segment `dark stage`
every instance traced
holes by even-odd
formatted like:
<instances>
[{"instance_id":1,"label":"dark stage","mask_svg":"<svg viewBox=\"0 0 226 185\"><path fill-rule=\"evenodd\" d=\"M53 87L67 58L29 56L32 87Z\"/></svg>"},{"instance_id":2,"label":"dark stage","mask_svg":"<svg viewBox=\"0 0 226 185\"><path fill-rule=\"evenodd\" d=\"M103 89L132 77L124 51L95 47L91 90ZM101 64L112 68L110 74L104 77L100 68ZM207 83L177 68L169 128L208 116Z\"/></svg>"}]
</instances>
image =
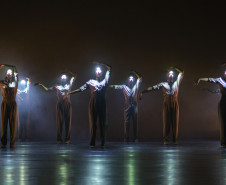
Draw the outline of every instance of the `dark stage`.
<instances>
[{"instance_id":1,"label":"dark stage","mask_svg":"<svg viewBox=\"0 0 226 185\"><path fill-rule=\"evenodd\" d=\"M31 184L33 185L38 184L54 184L67 185L71 184L86 185L110 185L108 184L117 185L136 185L141 184L150 185L168 185L215 184L226 184L226 150L220 147L219 141L181 141L179 146L164 146L161 142L134 143L126 144L118 142L108 142L104 149L98 147L94 149L89 149L87 142L58 145L53 143L37 142L17 143L15 150L5 149L0 150L0 173L1 185L10 184L24 185Z\"/></svg>"}]
</instances>

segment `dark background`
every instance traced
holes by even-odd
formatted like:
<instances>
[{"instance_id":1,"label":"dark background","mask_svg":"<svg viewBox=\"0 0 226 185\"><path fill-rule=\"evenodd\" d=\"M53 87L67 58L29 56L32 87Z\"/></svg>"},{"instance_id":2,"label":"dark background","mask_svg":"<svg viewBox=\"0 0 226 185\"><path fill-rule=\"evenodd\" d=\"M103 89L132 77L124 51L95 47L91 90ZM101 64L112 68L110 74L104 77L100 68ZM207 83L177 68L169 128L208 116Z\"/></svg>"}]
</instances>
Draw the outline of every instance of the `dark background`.
<instances>
[{"instance_id":1,"label":"dark background","mask_svg":"<svg viewBox=\"0 0 226 185\"><path fill-rule=\"evenodd\" d=\"M221 63L225 62L226 56L226 45L225 10L223 4L215 2L200 1L195 3L189 3L178 1L157 1L129 2L90 1L75 2L55 1L31 2L20 1L11 4L0 2L0 63L13 64L17 66L20 75L31 77L32 82L42 82L48 86L55 85L56 77L65 67L79 74L74 88L78 88L95 75L92 61L101 60L113 66L110 84L123 84L131 68L143 75L141 90L149 86L165 80L168 66L177 66L185 70L185 75L179 90L180 115L179 136L182 139L219 139L219 129L217 109L220 94L212 94L206 91L202 91L202 86L217 90L217 86L210 84L201 84L197 87L192 86L197 77L219 77L222 73ZM56 102L56 93L47 93L40 89L42 88L31 86L31 113L30 138L34 140L56 140L55 108ZM142 142L162 138L162 110L163 98L162 91L156 91L144 96L142 101L139 101L139 137ZM122 92L109 89L107 93L108 127L108 140L123 140L123 104L124 98ZM71 96L73 108L72 131L72 140L81 140L89 138L88 108L89 96L89 91Z\"/></svg>"}]
</instances>

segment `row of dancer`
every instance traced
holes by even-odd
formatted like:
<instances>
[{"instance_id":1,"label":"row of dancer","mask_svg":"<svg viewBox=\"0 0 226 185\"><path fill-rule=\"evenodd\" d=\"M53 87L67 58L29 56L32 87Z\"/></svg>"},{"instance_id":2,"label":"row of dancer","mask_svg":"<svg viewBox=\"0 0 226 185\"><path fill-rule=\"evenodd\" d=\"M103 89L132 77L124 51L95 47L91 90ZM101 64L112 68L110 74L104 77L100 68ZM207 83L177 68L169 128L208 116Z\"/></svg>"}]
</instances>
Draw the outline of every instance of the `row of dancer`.
<instances>
[{"instance_id":1,"label":"row of dancer","mask_svg":"<svg viewBox=\"0 0 226 185\"><path fill-rule=\"evenodd\" d=\"M56 91L58 99L56 108L57 122L57 140L59 143L63 143L62 134L63 123L65 125L65 143L70 143L70 134L72 114L72 110L70 98L70 95L90 89L91 95L89 106L90 134L90 147L94 147L96 139L97 120L99 120L101 140L101 146L104 147L105 143L107 125L106 124L106 102L105 98L106 90L108 86L115 89L122 89L125 98L124 115L124 140L129 142L129 132L130 118L133 122L133 141L137 141L137 129L138 97L141 99L144 93L146 93L155 90L163 89L164 98L163 111L163 132L164 144L169 144L170 129L172 129L173 137L173 143L177 145L179 118L179 112L178 95L179 87L184 75L184 71L176 67L172 67L169 69L168 78L166 81L150 87L138 93L142 78L139 74L134 71L129 75L127 83L120 85L109 85L109 80L111 72L111 68L109 65L100 63L94 63L97 65L96 70L96 79L89 80L82 86L76 90L72 90L72 87L76 79L77 74L69 72L69 75L65 72L61 74L61 83L58 84L49 88L41 83L37 83L34 85L39 85L46 91ZM10 130L10 147L13 148L15 143L16 135L16 114L17 110L16 97L17 94L22 93L19 91L17 92L18 84L18 74L15 66L7 65L0 65L0 69L4 67L8 68L5 79L0 82L0 86L2 90L3 99L1 108L2 126L2 138L1 136L2 147L5 148L7 143L7 126L9 120ZM221 127L221 145L225 147L226 121L225 116L226 110L225 106L226 100L226 95L225 91L226 85L226 70L224 76L217 78L201 78L197 80L196 85L201 81L216 83L220 86L222 97L219 106L219 112ZM104 76L102 71L104 67L107 70ZM26 83L31 83L28 79Z\"/></svg>"}]
</instances>

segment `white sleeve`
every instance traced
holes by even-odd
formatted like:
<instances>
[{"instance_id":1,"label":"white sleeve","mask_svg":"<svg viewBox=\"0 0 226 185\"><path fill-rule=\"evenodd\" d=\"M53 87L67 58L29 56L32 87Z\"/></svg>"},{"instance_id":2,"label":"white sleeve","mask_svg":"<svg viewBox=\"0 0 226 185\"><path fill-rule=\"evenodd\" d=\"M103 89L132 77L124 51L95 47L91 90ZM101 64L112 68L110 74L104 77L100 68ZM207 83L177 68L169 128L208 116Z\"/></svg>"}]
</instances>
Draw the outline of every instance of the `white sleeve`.
<instances>
[{"instance_id":1,"label":"white sleeve","mask_svg":"<svg viewBox=\"0 0 226 185\"><path fill-rule=\"evenodd\" d=\"M81 92L82 91L86 91L84 90L88 89L88 86L86 82L84 85L80 87Z\"/></svg>"},{"instance_id":2,"label":"white sleeve","mask_svg":"<svg viewBox=\"0 0 226 185\"><path fill-rule=\"evenodd\" d=\"M103 80L105 80L105 84L109 84L108 83L110 76L110 72L111 71L107 70L105 75L105 79Z\"/></svg>"},{"instance_id":3,"label":"white sleeve","mask_svg":"<svg viewBox=\"0 0 226 185\"><path fill-rule=\"evenodd\" d=\"M177 86L179 86L181 81L182 81L183 75L183 73L179 73L177 77L177 82L176 80Z\"/></svg>"},{"instance_id":4,"label":"white sleeve","mask_svg":"<svg viewBox=\"0 0 226 185\"><path fill-rule=\"evenodd\" d=\"M153 86L154 91L155 90L159 90L164 84L164 82L162 82L158 84Z\"/></svg>"},{"instance_id":5,"label":"white sleeve","mask_svg":"<svg viewBox=\"0 0 226 185\"><path fill-rule=\"evenodd\" d=\"M208 78L208 81L214 83L216 83L220 81L220 78Z\"/></svg>"},{"instance_id":6,"label":"white sleeve","mask_svg":"<svg viewBox=\"0 0 226 185\"><path fill-rule=\"evenodd\" d=\"M113 88L116 89L123 89L124 87L124 85L113 85Z\"/></svg>"}]
</instances>

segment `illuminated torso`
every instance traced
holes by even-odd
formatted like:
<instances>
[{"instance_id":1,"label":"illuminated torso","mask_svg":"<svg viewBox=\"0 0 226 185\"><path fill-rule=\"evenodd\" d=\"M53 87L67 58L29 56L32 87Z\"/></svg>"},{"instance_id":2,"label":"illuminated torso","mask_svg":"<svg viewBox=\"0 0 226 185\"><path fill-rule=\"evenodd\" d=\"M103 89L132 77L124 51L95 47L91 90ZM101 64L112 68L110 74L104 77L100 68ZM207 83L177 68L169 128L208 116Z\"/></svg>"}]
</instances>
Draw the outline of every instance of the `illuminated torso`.
<instances>
[{"instance_id":1,"label":"illuminated torso","mask_svg":"<svg viewBox=\"0 0 226 185\"><path fill-rule=\"evenodd\" d=\"M68 84L63 85L65 86L61 85L55 86L55 87L57 91L58 102L59 101L70 101L70 96L68 95L67 94L70 89L71 86Z\"/></svg>"},{"instance_id":2,"label":"illuminated torso","mask_svg":"<svg viewBox=\"0 0 226 185\"><path fill-rule=\"evenodd\" d=\"M110 75L110 71L107 71L105 75L105 78L101 81L96 80L92 79L88 81L84 85L80 87L80 90L83 91L89 88L91 91L91 95L94 96L92 97L97 96L101 98L105 98L106 87L107 87Z\"/></svg>"},{"instance_id":3,"label":"illuminated torso","mask_svg":"<svg viewBox=\"0 0 226 185\"><path fill-rule=\"evenodd\" d=\"M177 98L179 89L180 81L181 83L183 76L181 72L180 74L178 74L177 80L171 84L168 83L170 82L164 82L160 83L157 85L153 86L153 89L160 89L162 86L163 90L164 97L170 97Z\"/></svg>"},{"instance_id":4,"label":"illuminated torso","mask_svg":"<svg viewBox=\"0 0 226 185\"><path fill-rule=\"evenodd\" d=\"M10 101L15 101L17 92L17 89L15 84L17 83L13 82L11 83L8 84L10 85L4 85L1 89L2 94L3 98L3 101L12 102Z\"/></svg>"},{"instance_id":5,"label":"illuminated torso","mask_svg":"<svg viewBox=\"0 0 226 185\"><path fill-rule=\"evenodd\" d=\"M137 98L139 87L141 80L139 79L138 78L134 86L131 88L126 85L114 85L114 88L117 89L122 89L125 99L125 104L128 105L133 104L137 102Z\"/></svg>"}]
</instances>

